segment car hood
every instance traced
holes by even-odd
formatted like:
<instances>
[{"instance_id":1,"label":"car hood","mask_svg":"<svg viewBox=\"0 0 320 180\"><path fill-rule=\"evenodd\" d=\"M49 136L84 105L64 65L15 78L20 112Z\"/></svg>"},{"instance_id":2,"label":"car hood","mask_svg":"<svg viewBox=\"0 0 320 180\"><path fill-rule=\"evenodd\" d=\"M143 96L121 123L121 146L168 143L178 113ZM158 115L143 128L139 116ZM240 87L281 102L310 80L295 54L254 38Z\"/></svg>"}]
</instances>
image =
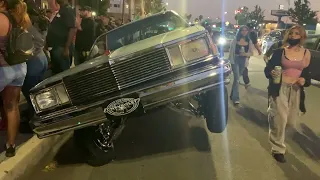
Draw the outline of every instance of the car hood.
<instances>
[{"instance_id":1,"label":"car hood","mask_svg":"<svg viewBox=\"0 0 320 180\"><path fill-rule=\"evenodd\" d=\"M121 56L125 56L130 54L136 52L159 45L162 45L166 43L198 32L206 31L202 26L192 26L187 28L179 29L166 33L151 37L146 39L120 48L114 51L108 56L101 56L85 62L75 67L48 78L36 85L32 90L33 91L44 88L49 85L62 80L63 78L94 67L109 61L109 59L113 59Z\"/></svg>"}]
</instances>

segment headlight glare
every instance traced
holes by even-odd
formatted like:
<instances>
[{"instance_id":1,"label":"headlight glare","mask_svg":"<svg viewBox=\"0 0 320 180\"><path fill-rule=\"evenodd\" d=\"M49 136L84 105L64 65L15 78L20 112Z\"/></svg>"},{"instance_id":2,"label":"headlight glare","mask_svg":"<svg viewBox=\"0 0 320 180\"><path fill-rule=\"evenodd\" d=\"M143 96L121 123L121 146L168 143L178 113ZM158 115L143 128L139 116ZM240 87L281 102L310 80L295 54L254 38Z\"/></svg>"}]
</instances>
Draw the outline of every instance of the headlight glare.
<instances>
[{"instance_id":1,"label":"headlight glare","mask_svg":"<svg viewBox=\"0 0 320 180\"><path fill-rule=\"evenodd\" d=\"M220 37L218 41L218 44L222 45L226 44L227 41L226 40L224 37Z\"/></svg>"},{"instance_id":2,"label":"headlight glare","mask_svg":"<svg viewBox=\"0 0 320 180\"><path fill-rule=\"evenodd\" d=\"M205 56L209 55L209 50L208 45L205 39L201 38L203 39L198 39L181 45L181 52L185 60L185 61L189 61L201 58Z\"/></svg>"}]
</instances>

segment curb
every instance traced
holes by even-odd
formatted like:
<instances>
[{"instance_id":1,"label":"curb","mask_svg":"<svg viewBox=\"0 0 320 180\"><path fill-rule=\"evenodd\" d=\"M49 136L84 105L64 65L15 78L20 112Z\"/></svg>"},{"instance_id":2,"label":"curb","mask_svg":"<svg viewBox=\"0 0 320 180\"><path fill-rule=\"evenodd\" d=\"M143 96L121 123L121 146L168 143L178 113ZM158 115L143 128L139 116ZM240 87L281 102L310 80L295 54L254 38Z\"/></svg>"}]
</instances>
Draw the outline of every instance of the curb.
<instances>
[{"instance_id":1,"label":"curb","mask_svg":"<svg viewBox=\"0 0 320 180\"><path fill-rule=\"evenodd\" d=\"M7 159L0 164L0 180L14 180L32 171L41 160L45 158L46 154L50 152L50 150L54 149L58 149L71 137L72 137L73 132L67 133L50 137L44 139L40 139L35 135L29 140L25 143L20 146L17 150L17 156Z\"/></svg>"}]
</instances>

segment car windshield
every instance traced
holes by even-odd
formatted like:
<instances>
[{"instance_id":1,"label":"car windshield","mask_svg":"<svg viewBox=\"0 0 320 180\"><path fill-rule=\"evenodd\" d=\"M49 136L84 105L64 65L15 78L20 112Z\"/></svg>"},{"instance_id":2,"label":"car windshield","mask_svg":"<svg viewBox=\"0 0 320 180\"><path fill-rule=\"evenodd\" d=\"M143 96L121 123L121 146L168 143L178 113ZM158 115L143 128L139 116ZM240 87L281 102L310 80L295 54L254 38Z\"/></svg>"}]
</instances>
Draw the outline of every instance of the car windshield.
<instances>
[{"instance_id":1,"label":"car windshield","mask_svg":"<svg viewBox=\"0 0 320 180\"><path fill-rule=\"evenodd\" d=\"M179 16L172 12L164 13L149 17L139 21L133 22L111 31L98 37L94 44L90 54L91 58L99 56L104 54L108 50L112 52L113 51L124 46L146 39L151 37L181 28L184 28L189 26L187 22L185 21Z\"/></svg>"}]
</instances>

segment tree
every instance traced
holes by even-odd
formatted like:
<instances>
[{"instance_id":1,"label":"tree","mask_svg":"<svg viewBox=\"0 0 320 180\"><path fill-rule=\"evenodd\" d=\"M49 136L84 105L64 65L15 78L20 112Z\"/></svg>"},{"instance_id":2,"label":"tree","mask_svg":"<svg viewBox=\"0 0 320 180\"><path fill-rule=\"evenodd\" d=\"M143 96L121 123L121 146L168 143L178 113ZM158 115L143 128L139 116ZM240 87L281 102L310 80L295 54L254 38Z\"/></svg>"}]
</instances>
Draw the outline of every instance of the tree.
<instances>
[{"instance_id":1,"label":"tree","mask_svg":"<svg viewBox=\"0 0 320 180\"><path fill-rule=\"evenodd\" d=\"M314 25L317 23L317 17L316 19L317 11L315 11L311 10L309 0L296 0L294 3L294 8L290 8L288 12L292 21L301 25L305 24Z\"/></svg>"},{"instance_id":2,"label":"tree","mask_svg":"<svg viewBox=\"0 0 320 180\"><path fill-rule=\"evenodd\" d=\"M203 15L200 15L198 18L200 22L203 20Z\"/></svg>"},{"instance_id":3,"label":"tree","mask_svg":"<svg viewBox=\"0 0 320 180\"><path fill-rule=\"evenodd\" d=\"M144 0L144 5L145 13L148 14L152 14L160 12L166 10L166 6L164 6L163 0Z\"/></svg>"},{"instance_id":4,"label":"tree","mask_svg":"<svg viewBox=\"0 0 320 180\"><path fill-rule=\"evenodd\" d=\"M249 19L248 17L249 22L253 23L256 28L258 25L263 23L265 17L264 14L264 10L262 10L260 6L257 5L255 6L253 11L249 13Z\"/></svg>"},{"instance_id":5,"label":"tree","mask_svg":"<svg viewBox=\"0 0 320 180\"><path fill-rule=\"evenodd\" d=\"M250 14L249 12L249 8L245 6L244 7L240 7L237 11L236 15L235 16L235 20L236 20L238 25L246 25L248 23Z\"/></svg>"},{"instance_id":6,"label":"tree","mask_svg":"<svg viewBox=\"0 0 320 180\"><path fill-rule=\"evenodd\" d=\"M110 5L110 0L101 0L103 1L100 0L99 5L98 13L101 14L106 13L107 12Z\"/></svg>"},{"instance_id":7,"label":"tree","mask_svg":"<svg viewBox=\"0 0 320 180\"><path fill-rule=\"evenodd\" d=\"M191 18L192 18L192 14L185 14L184 19L185 17L186 21L190 22Z\"/></svg>"},{"instance_id":8,"label":"tree","mask_svg":"<svg viewBox=\"0 0 320 180\"><path fill-rule=\"evenodd\" d=\"M88 0L78 0L79 5L82 6L90 6L93 10L98 12L99 13L105 13L108 9L110 5L110 0L94 0L96 1Z\"/></svg>"}]
</instances>

